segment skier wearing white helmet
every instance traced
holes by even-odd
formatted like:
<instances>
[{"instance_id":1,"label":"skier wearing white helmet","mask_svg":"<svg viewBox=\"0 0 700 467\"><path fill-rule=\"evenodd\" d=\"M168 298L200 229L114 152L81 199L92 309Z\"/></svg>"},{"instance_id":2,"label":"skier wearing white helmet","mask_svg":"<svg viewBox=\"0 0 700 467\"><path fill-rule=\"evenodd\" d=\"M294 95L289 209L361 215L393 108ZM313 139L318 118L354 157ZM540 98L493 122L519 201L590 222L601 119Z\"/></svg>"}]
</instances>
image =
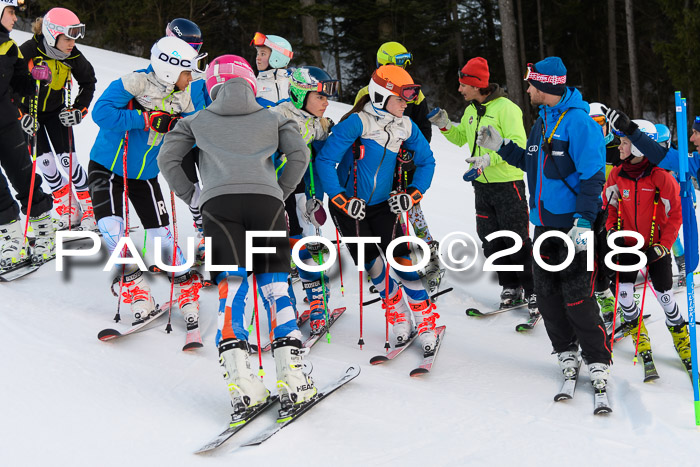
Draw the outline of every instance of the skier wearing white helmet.
<instances>
[{"instance_id":1,"label":"skier wearing white helmet","mask_svg":"<svg viewBox=\"0 0 700 467\"><path fill-rule=\"evenodd\" d=\"M186 42L174 37L164 37L154 44L151 51L151 64L146 70L138 70L112 82L95 104L92 119L101 128L91 152L91 160L88 168L90 188L98 225L111 253L124 233L123 207L125 184L127 178L129 198L149 238L161 237L163 241L163 259L166 264L172 264L173 240L169 227L169 218L157 178L159 171L156 160L165 134L173 128L179 119L194 112L191 96L186 90L192 78L192 72L202 72L201 62L207 54L200 54ZM136 321L147 319L154 312L155 302L140 270L128 267L121 278L125 304L129 302ZM188 326L188 331L198 332L198 291L201 286L198 276L189 271L175 273L174 284L175 296ZM178 247L177 264L183 264L184 259Z\"/></svg>"},{"instance_id":2,"label":"skier wearing white helmet","mask_svg":"<svg viewBox=\"0 0 700 467\"><path fill-rule=\"evenodd\" d=\"M84 37L85 26L72 11L64 8L51 8L44 17L37 18L32 27L34 36L19 47L25 57L45 61L53 71L52 82L42 88L39 96L38 121L40 129L38 133L38 164L53 193L55 209L58 216L57 229L78 228L91 231L98 230L88 189L87 174L77 157L72 127L81 123L86 116L95 91L96 76L91 64L75 45L76 40ZM20 108L25 114L29 113L31 97L25 96L20 103ZM80 92L71 92L73 77L77 80ZM63 168L68 178L58 169L59 164Z\"/></svg>"},{"instance_id":3,"label":"skier wearing white helmet","mask_svg":"<svg viewBox=\"0 0 700 467\"><path fill-rule=\"evenodd\" d=\"M276 254L253 255L253 264L246 265L246 230L271 231L286 231L283 200L294 191L308 165L309 151L301 136L296 122L262 107L255 100L256 81L253 70L243 58L233 55L225 55L214 59L207 71L206 85L214 101L208 108L182 120L166 138L158 159L159 167L174 192L188 204L194 192L191 183L182 167L182 160L195 143L200 149L200 169L203 185L201 200L205 235L211 238L213 265L238 265L235 269L211 273L219 288L219 331L216 338L220 360L233 408L231 426L242 423L260 406L268 402L270 391L252 369L248 359L247 328L244 318L249 275L254 274L264 300L269 303L269 327L277 373L277 386L281 404L280 418L288 416L301 404L315 396L317 392L312 380L304 372L301 336L287 291L287 279L290 269L289 236L256 240L256 245L276 248ZM286 154L287 160L284 171L277 177L274 161L278 150Z\"/></svg>"},{"instance_id":4,"label":"skier wearing white helmet","mask_svg":"<svg viewBox=\"0 0 700 467\"><path fill-rule=\"evenodd\" d=\"M690 347L687 327L674 298L670 250L678 234L682 219L679 185L670 173L652 164L646 157L642 149L625 134L616 130L621 139L619 149L622 164L612 170L604 187L608 215L606 224L609 234L616 231L629 230L638 232L644 239L641 250L647 257L647 273L658 301L666 315L666 324L672 336L676 351L690 372ZM639 307L633 298L634 286L638 270L630 272L619 272L619 301L623 314L621 330L625 335L631 335L645 363L652 361L650 341ZM632 120L636 131L645 134L645 140L656 142L658 135L655 125L646 120ZM614 257L613 261L621 265L629 266L637 263L639 258L633 254L622 253ZM636 242L629 237L616 240L619 245L631 246Z\"/></svg>"},{"instance_id":5,"label":"skier wearing white helmet","mask_svg":"<svg viewBox=\"0 0 700 467\"><path fill-rule=\"evenodd\" d=\"M256 66L258 70L257 83L257 98L261 105L271 107L289 99L289 78L291 74L287 67L294 54L290 43L280 36L268 35L256 32L251 42L257 49Z\"/></svg>"}]
</instances>

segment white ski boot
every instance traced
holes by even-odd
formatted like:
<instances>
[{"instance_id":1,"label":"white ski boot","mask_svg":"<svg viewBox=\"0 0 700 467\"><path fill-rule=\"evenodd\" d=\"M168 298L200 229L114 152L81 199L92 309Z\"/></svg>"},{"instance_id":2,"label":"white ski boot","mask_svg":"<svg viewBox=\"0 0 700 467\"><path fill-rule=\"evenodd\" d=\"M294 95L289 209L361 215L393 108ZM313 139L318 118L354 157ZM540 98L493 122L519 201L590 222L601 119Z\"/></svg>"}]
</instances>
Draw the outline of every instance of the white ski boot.
<instances>
[{"instance_id":1,"label":"white ski boot","mask_svg":"<svg viewBox=\"0 0 700 467\"><path fill-rule=\"evenodd\" d=\"M609 365L602 363L590 363L588 366L589 373L593 387L596 389L604 389L606 388L609 376Z\"/></svg>"},{"instance_id":2,"label":"white ski boot","mask_svg":"<svg viewBox=\"0 0 700 467\"><path fill-rule=\"evenodd\" d=\"M538 307L537 301L537 297L535 293L531 293L527 299L528 303L528 309L530 317L531 318L533 318L540 314Z\"/></svg>"},{"instance_id":3,"label":"white ski boot","mask_svg":"<svg viewBox=\"0 0 700 467\"><path fill-rule=\"evenodd\" d=\"M580 365L581 358L578 352L572 351L566 351L558 353L558 358L559 366L565 378L573 377L576 373Z\"/></svg>"},{"instance_id":4,"label":"white ski boot","mask_svg":"<svg viewBox=\"0 0 700 467\"><path fill-rule=\"evenodd\" d=\"M155 301L151 295L150 287L145 282L142 271L136 270L137 271L124 276L123 290L124 303L131 304L131 311L134 317L134 324L137 324L148 318L151 314L155 312Z\"/></svg>"},{"instance_id":5,"label":"white ski boot","mask_svg":"<svg viewBox=\"0 0 700 467\"><path fill-rule=\"evenodd\" d=\"M32 261L36 263L43 263L55 257L55 228L53 219L51 217L51 212L48 211L35 217L31 216L29 220L35 235L35 242L32 251Z\"/></svg>"},{"instance_id":6,"label":"white ski boot","mask_svg":"<svg viewBox=\"0 0 700 467\"><path fill-rule=\"evenodd\" d=\"M0 225L0 268L4 269L8 269L27 260L27 249L23 244L24 238L22 226L20 220L14 220L8 224Z\"/></svg>"},{"instance_id":7,"label":"white ski boot","mask_svg":"<svg viewBox=\"0 0 700 467\"><path fill-rule=\"evenodd\" d=\"M261 379L252 371L248 355L248 346L246 341L235 339L225 339L218 344L219 356L219 362L223 369L223 376L227 385L233 409L231 425L233 427L241 423L250 409L267 400L270 394Z\"/></svg>"},{"instance_id":8,"label":"white ski boot","mask_svg":"<svg viewBox=\"0 0 700 467\"><path fill-rule=\"evenodd\" d=\"M191 271L183 275L174 278L174 295L176 298L180 309L187 324L187 331L192 330L198 327L199 309L199 291L202 287L199 275Z\"/></svg>"},{"instance_id":9,"label":"white ski boot","mask_svg":"<svg viewBox=\"0 0 700 467\"><path fill-rule=\"evenodd\" d=\"M403 344L407 342L414 329L409 308L403 297L402 289L397 286L397 291L393 296L388 299L389 310L385 311L388 321L392 326L393 333L398 344ZM386 309L386 303L382 303L382 307Z\"/></svg>"},{"instance_id":10,"label":"white ski boot","mask_svg":"<svg viewBox=\"0 0 700 467\"><path fill-rule=\"evenodd\" d=\"M56 228L59 230L67 230L71 227L77 227L80 221L80 215L78 211L79 205L72 197L71 188L70 184L66 184L65 186L57 190L52 193L54 200L54 208L59 217L56 221Z\"/></svg>"},{"instance_id":11,"label":"white ski boot","mask_svg":"<svg viewBox=\"0 0 700 467\"><path fill-rule=\"evenodd\" d=\"M411 309L417 326L418 338L425 354L429 354L435 350L437 338L435 331L436 325L435 320L440 316L433 311L436 307L429 299L422 302L409 304Z\"/></svg>"},{"instance_id":12,"label":"white ski boot","mask_svg":"<svg viewBox=\"0 0 700 467\"><path fill-rule=\"evenodd\" d=\"M77 192L77 198L82 214L80 221L80 229L84 231L95 231L99 230L95 219L91 197L88 191Z\"/></svg>"},{"instance_id":13,"label":"white ski boot","mask_svg":"<svg viewBox=\"0 0 700 467\"><path fill-rule=\"evenodd\" d=\"M504 308L511 307L516 305L524 300L524 290L520 287L512 288L508 287L504 287L501 293L500 298L500 309Z\"/></svg>"},{"instance_id":14,"label":"white ski boot","mask_svg":"<svg viewBox=\"0 0 700 467\"><path fill-rule=\"evenodd\" d=\"M303 355L307 353L309 349L304 349L300 340L292 337L283 337L273 340L272 347L276 366L277 386L281 407L279 414L281 420L291 415L295 406L311 399L318 393L310 376L304 373Z\"/></svg>"}]
</instances>

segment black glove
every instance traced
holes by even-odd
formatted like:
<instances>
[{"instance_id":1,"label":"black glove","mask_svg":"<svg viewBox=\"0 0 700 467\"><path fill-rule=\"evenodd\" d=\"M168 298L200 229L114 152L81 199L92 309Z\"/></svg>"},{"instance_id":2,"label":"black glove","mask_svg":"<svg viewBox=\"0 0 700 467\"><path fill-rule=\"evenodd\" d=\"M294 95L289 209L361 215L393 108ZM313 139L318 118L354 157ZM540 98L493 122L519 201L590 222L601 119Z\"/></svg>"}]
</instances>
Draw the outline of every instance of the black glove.
<instances>
[{"instance_id":1,"label":"black glove","mask_svg":"<svg viewBox=\"0 0 700 467\"><path fill-rule=\"evenodd\" d=\"M59 114L59 118L61 122L64 126L69 127L79 124L87 113L87 109L82 110L70 108L67 108L62 110Z\"/></svg>"},{"instance_id":2,"label":"black glove","mask_svg":"<svg viewBox=\"0 0 700 467\"><path fill-rule=\"evenodd\" d=\"M20 124L24 132L30 136L34 135L34 118L29 114L21 114L20 119ZM38 129L38 124L37 127Z\"/></svg>"},{"instance_id":3,"label":"black glove","mask_svg":"<svg viewBox=\"0 0 700 467\"><path fill-rule=\"evenodd\" d=\"M181 117L177 115L170 114L162 111L152 111L144 113L144 115L146 122L146 130L151 129L160 133L166 133L172 130L177 122Z\"/></svg>"},{"instance_id":4,"label":"black glove","mask_svg":"<svg viewBox=\"0 0 700 467\"><path fill-rule=\"evenodd\" d=\"M609 109L603 106L603 112L604 110L607 119L610 123L612 128L623 133L628 136L632 135L634 131L638 129L638 125L632 121L626 114L621 111L613 109Z\"/></svg>"},{"instance_id":5,"label":"black glove","mask_svg":"<svg viewBox=\"0 0 700 467\"><path fill-rule=\"evenodd\" d=\"M645 253L647 257L648 264L651 264L661 259L670 253L668 249L663 245L656 243L647 249Z\"/></svg>"}]
</instances>

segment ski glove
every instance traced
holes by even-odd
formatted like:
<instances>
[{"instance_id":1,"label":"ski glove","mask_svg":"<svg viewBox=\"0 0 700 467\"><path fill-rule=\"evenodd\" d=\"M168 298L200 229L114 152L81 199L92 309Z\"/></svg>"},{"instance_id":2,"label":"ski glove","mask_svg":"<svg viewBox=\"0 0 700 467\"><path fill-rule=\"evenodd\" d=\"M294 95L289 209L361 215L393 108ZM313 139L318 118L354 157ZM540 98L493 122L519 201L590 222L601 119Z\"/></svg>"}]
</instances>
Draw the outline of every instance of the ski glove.
<instances>
[{"instance_id":1,"label":"ski glove","mask_svg":"<svg viewBox=\"0 0 700 467\"><path fill-rule=\"evenodd\" d=\"M669 254L669 250L663 245L656 243L647 249L645 253L647 257L648 264L651 264L661 259Z\"/></svg>"},{"instance_id":2,"label":"ski glove","mask_svg":"<svg viewBox=\"0 0 700 467\"><path fill-rule=\"evenodd\" d=\"M452 127L451 122L446 111L436 106L427 116L428 120L432 123L436 125L441 131L446 131Z\"/></svg>"},{"instance_id":3,"label":"ski glove","mask_svg":"<svg viewBox=\"0 0 700 467\"><path fill-rule=\"evenodd\" d=\"M604 196L604 200L605 206L611 205L617 207L619 198L620 198L620 194L619 189L617 185L610 185L605 191Z\"/></svg>"},{"instance_id":4,"label":"ski glove","mask_svg":"<svg viewBox=\"0 0 700 467\"><path fill-rule=\"evenodd\" d=\"M182 118L178 115L169 114L169 113L161 111L152 111L150 112L144 112L145 126L144 130L148 131L150 129L160 133L166 133L173 129L178 120Z\"/></svg>"},{"instance_id":5,"label":"ski glove","mask_svg":"<svg viewBox=\"0 0 700 467\"><path fill-rule=\"evenodd\" d=\"M392 191L388 200L388 204L391 211L395 214L401 214L411 209L413 205L419 203L422 198L421 192L416 187L412 187L406 192L400 192Z\"/></svg>"},{"instance_id":6,"label":"ski glove","mask_svg":"<svg viewBox=\"0 0 700 467\"><path fill-rule=\"evenodd\" d=\"M504 139L496 129L491 125L479 128L476 143L477 145L492 151L499 151L504 144L507 144L511 141L508 139Z\"/></svg>"},{"instance_id":7,"label":"ski glove","mask_svg":"<svg viewBox=\"0 0 700 467\"><path fill-rule=\"evenodd\" d=\"M23 131L31 137L34 133L34 124L35 122L33 117L29 114L21 114L19 120ZM38 124L37 127L38 129Z\"/></svg>"},{"instance_id":8,"label":"ski glove","mask_svg":"<svg viewBox=\"0 0 700 467\"><path fill-rule=\"evenodd\" d=\"M323 204L322 200L315 198L311 198L306 201L305 212L304 216L307 221L312 224L317 228L320 228L325 222L327 218L326 212L323 208Z\"/></svg>"},{"instance_id":9,"label":"ski glove","mask_svg":"<svg viewBox=\"0 0 700 467\"><path fill-rule=\"evenodd\" d=\"M575 253L578 253L587 249L587 239L584 238L583 235L591 231L591 224L588 220L581 218L577 218L574 223L574 226L569 230L568 235L574 243Z\"/></svg>"},{"instance_id":10,"label":"ski glove","mask_svg":"<svg viewBox=\"0 0 700 467\"><path fill-rule=\"evenodd\" d=\"M69 127L79 124L87 113L87 109L85 108L81 110L71 108L67 108L62 110L59 114L59 118L61 122L64 126Z\"/></svg>"},{"instance_id":11,"label":"ski glove","mask_svg":"<svg viewBox=\"0 0 700 467\"><path fill-rule=\"evenodd\" d=\"M332 203L350 217L357 220L361 220L365 218L366 205L365 201L359 198L351 197L349 200L344 193L340 193L331 199Z\"/></svg>"},{"instance_id":12,"label":"ski glove","mask_svg":"<svg viewBox=\"0 0 700 467\"><path fill-rule=\"evenodd\" d=\"M602 109L605 113L606 118L610 123L612 129L623 133L628 136L632 135L634 131L638 129L638 125L630 120L630 118L624 113L619 110L604 108Z\"/></svg>"},{"instance_id":13,"label":"ski glove","mask_svg":"<svg viewBox=\"0 0 700 467\"><path fill-rule=\"evenodd\" d=\"M41 81L47 84L51 82L52 78L51 70L48 65L44 63L34 64L31 70L31 75L33 79Z\"/></svg>"},{"instance_id":14,"label":"ski glove","mask_svg":"<svg viewBox=\"0 0 700 467\"><path fill-rule=\"evenodd\" d=\"M479 177L483 173L484 169L490 165L490 156L486 154L479 157L469 157L464 160L468 163L473 164L469 170L462 176L465 181L471 181Z\"/></svg>"}]
</instances>

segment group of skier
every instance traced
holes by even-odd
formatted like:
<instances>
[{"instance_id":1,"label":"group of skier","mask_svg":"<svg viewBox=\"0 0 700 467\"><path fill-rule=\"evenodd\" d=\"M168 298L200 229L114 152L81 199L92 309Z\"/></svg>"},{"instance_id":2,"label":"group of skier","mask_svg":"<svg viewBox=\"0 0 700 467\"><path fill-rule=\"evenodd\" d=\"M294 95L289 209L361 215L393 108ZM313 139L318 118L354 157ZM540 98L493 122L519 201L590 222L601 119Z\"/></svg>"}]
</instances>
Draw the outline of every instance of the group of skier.
<instances>
[{"instance_id":1,"label":"group of skier","mask_svg":"<svg viewBox=\"0 0 700 467\"><path fill-rule=\"evenodd\" d=\"M54 238L56 229L99 230L111 253L129 233L129 200L150 239L159 238L165 264L185 265L157 178L162 173L172 193L188 204L200 239L197 255L202 259L205 236L211 238L210 263L224 266L210 275L219 292L217 347L233 407L232 426L244 422L257 407L269 400L270 393L251 367L245 313L250 274L267 312L283 419L318 393L304 366L305 349L290 275L292 247L304 237L320 234L328 213L342 237L379 237L360 254L357 243L347 245L353 260L364 268L381 298L398 347L417 339L427 357L439 346L436 306L428 293L442 275L437 241L432 237L419 202L431 185L436 163L430 145L432 123L451 143L468 147L469 170L463 175L474 187L477 231L487 257L513 245L510 241L486 239L499 230L514 231L522 241L516 253L495 264L524 266L521 272L498 272L502 309L526 304L533 319L542 318L565 378L574 380L584 359L597 394L605 394L612 344L606 323L615 319L614 296L619 296L622 334L631 334L643 358L651 358L650 340L633 290L638 272L617 273L603 265L606 239L619 230L635 230L643 236L648 278L666 316L676 349L687 367L691 361L687 328L674 299L671 253L681 222L679 185L667 169L677 171L678 152L658 136L662 128L644 120L632 120L619 110L585 102L577 89L567 86L566 67L554 56L527 67L528 94L540 115L527 136L520 110L497 84L489 82L489 63L479 56L468 61L459 72L459 92L469 104L457 126L440 107L429 112L424 94L406 69L414 57L397 41L380 45L375 70L348 113L336 124L324 115L340 84L325 71L315 66L288 67L294 56L291 44L282 37L256 33L250 44L256 48L257 77L249 63L239 55L221 55L205 66L202 34L196 24L184 18L173 19L151 50L150 65L113 81L93 106L92 118L99 128L86 172L77 159L72 129L86 117L95 89L95 70L74 44L86 30L72 11L55 7L34 24L34 36L20 47L9 38L21 0L3 0L1 7L0 48L2 60L0 162L35 233L31 247L5 177L0 177L0 268L9 269L50 260L55 254ZM130 305L135 324L153 319L167 309L153 297L144 272L131 265L115 273L121 301ZM171 274L173 296L187 324L189 341L201 343L198 327L202 276L192 268ZM426 273L390 271L385 253L392 240L408 233L408 224L431 248ZM324 334L331 325L329 276L299 268L299 276L309 304L311 335ZM257 255L247 266L246 231L285 231L288 235L255 239L254 247L275 247L276 254ZM569 267L555 273L532 260L533 240L546 236L539 250L543 262L556 265L567 259L566 234L573 240L576 252ZM310 242L300 249L300 260L309 267L323 262L323 246ZM587 271L585 250L589 232L596 233L597 268ZM405 242L392 250L395 262L411 266L417 259ZM51 197L41 190L41 177L34 174L37 161L52 192L58 219L51 220ZM617 265L637 264L634 254L622 252L613 257ZM695 123L691 140L700 145L700 120ZM81 89L74 101L70 91L73 76ZM621 246L631 245L630 240L611 238ZM531 241L528 224L536 226ZM527 203L524 174L531 199Z\"/></svg>"}]
</instances>

